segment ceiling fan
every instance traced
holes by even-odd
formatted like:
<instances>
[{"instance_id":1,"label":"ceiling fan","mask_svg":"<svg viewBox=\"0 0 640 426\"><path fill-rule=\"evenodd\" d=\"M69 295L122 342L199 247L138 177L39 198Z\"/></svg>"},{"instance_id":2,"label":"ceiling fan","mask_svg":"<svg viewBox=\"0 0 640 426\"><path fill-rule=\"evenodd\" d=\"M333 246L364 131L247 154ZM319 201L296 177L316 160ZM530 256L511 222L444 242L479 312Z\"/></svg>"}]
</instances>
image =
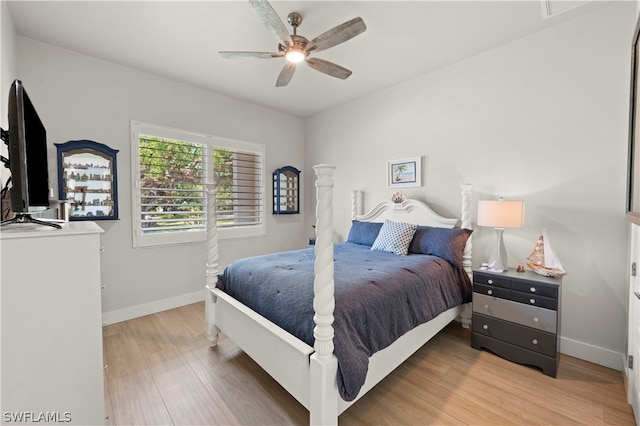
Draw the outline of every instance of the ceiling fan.
<instances>
[{"instance_id":1,"label":"ceiling fan","mask_svg":"<svg viewBox=\"0 0 640 426\"><path fill-rule=\"evenodd\" d=\"M304 61L313 68L328 75L345 80L352 74L350 70L328 61L318 58L308 56L312 53L322 51L342 43L358 35L366 30L366 26L363 20L359 17L352 19L325 32L310 41L306 38L297 34L297 29L302 21L302 17L299 13L293 12L288 15L287 21L293 28L293 34L289 34L284 24L267 0L248 0L266 27L275 35L278 42L278 52L226 51L218 51L223 58L236 59L267 58L277 58L284 57L288 61L280 73L276 82L276 87L286 86L292 78L296 68L296 64Z\"/></svg>"}]
</instances>

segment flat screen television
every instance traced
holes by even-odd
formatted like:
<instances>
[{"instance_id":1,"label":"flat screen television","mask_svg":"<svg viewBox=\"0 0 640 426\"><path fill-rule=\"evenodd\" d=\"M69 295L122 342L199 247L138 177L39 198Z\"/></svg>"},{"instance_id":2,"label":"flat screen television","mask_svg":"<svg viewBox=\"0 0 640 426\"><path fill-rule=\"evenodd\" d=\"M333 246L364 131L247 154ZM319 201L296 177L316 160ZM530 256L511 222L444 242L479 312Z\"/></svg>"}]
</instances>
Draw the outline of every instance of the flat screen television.
<instances>
[{"instance_id":1,"label":"flat screen television","mask_svg":"<svg viewBox=\"0 0 640 426\"><path fill-rule=\"evenodd\" d=\"M28 212L35 210L42 210L49 207L49 187L47 149L46 131L21 81L16 79L12 84L9 95L8 110L8 117L9 127L8 132L3 132L9 155L8 161L11 174L10 203L10 210L15 214L14 218L2 222L2 224L21 222L33 222L51 225L47 221L43 222L32 218Z\"/></svg>"}]
</instances>

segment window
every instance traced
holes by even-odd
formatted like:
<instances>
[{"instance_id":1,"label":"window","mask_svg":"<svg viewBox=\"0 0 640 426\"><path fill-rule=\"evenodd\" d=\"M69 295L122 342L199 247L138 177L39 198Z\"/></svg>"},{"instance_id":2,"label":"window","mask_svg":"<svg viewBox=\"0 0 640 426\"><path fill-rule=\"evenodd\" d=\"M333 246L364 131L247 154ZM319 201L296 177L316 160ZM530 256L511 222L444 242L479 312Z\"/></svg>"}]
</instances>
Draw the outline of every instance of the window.
<instances>
[{"instance_id":1,"label":"window","mask_svg":"<svg viewBox=\"0 0 640 426\"><path fill-rule=\"evenodd\" d=\"M132 121L133 200L133 238L135 247L140 247L205 241L207 221L206 183L214 181L216 185L216 206L218 235L220 239L265 235L263 172L264 149L262 145L226 139Z\"/></svg>"}]
</instances>

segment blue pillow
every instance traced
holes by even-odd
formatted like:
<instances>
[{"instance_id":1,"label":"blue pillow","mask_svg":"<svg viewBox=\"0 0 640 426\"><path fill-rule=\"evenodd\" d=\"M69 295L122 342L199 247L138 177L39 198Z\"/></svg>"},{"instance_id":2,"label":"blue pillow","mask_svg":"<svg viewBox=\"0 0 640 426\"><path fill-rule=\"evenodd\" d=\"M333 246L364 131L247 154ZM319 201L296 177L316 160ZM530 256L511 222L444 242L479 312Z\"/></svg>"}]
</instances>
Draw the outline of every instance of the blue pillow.
<instances>
[{"instance_id":1,"label":"blue pillow","mask_svg":"<svg viewBox=\"0 0 640 426\"><path fill-rule=\"evenodd\" d=\"M376 239L371 248L371 250L377 250L394 253L398 255L407 255L409 246L411 242L417 227L417 225L407 223L395 222L385 220Z\"/></svg>"},{"instance_id":2,"label":"blue pillow","mask_svg":"<svg viewBox=\"0 0 640 426\"><path fill-rule=\"evenodd\" d=\"M462 268L463 255L467 240L473 231L468 229L452 228L453 229L424 226L419 226L417 229L409 247L409 253L423 254L437 256L448 261L458 268Z\"/></svg>"},{"instance_id":3,"label":"blue pillow","mask_svg":"<svg viewBox=\"0 0 640 426\"><path fill-rule=\"evenodd\" d=\"M353 220L351 228L348 235L347 242L361 245L372 246L377 237L380 230L383 224L378 222L364 222Z\"/></svg>"}]
</instances>

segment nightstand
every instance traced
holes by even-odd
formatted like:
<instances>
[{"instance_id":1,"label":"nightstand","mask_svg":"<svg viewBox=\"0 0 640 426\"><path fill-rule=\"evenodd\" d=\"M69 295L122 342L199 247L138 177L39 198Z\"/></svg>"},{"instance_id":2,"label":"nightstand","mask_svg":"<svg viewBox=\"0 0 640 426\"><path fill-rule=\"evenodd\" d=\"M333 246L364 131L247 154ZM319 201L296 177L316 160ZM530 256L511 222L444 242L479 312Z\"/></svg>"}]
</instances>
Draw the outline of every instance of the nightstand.
<instances>
[{"instance_id":1,"label":"nightstand","mask_svg":"<svg viewBox=\"0 0 640 426\"><path fill-rule=\"evenodd\" d=\"M484 348L508 360L541 368L544 374L555 378L559 360L560 316L560 292L561 278L551 278L542 276L530 271L518 272L511 270L504 273L492 273L485 271L473 270L473 305L471 346L476 349Z\"/></svg>"}]
</instances>

